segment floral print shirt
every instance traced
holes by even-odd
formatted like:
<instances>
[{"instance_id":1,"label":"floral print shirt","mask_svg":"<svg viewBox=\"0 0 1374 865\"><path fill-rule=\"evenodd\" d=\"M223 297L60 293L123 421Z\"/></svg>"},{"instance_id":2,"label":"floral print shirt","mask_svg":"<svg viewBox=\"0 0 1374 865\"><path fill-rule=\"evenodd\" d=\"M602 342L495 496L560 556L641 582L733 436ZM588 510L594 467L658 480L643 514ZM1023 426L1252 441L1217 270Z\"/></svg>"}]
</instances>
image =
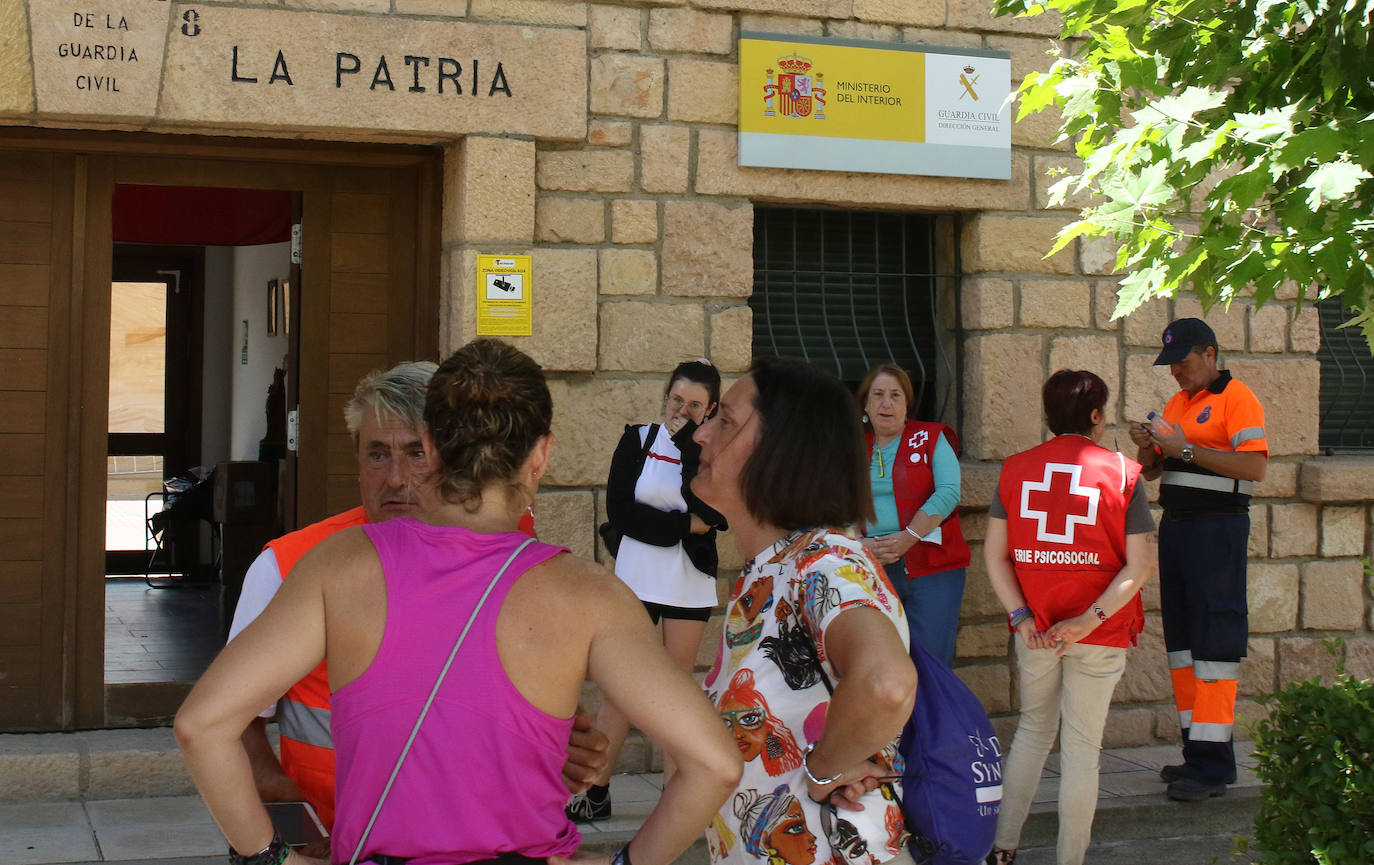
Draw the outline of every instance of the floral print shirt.
<instances>
[{"instance_id":1,"label":"floral print shirt","mask_svg":"<svg viewBox=\"0 0 1374 865\"><path fill-rule=\"evenodd\" d=\"M854 534L825 529L814 529L790 534L751 559L732 591L716 663L704 683L710 697L736 740L745 762L742 780L706 832L712 862L747 865L871 865L887 861L899 853L906 836L900 809L885 786L864 796L864 811L840 811L810 800L802 764L803 749L821 737L832 687L838 679L823 646L826 628L844 611L863 605L882 611L909 646L908 628L901 605L883 571ZM895 740L873 759L891 775L902 774Z\"/></svg>"}]
</instances>

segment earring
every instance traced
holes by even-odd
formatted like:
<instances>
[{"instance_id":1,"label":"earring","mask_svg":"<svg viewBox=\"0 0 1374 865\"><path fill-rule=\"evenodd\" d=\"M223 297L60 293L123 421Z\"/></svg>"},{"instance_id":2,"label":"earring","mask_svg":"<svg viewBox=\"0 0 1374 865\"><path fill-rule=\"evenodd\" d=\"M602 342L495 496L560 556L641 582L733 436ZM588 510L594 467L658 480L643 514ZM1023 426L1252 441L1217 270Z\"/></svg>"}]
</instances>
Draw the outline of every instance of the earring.
<instances>
[{"instance_id":1,"label":"earring","mask_svg":"<svg viewBox=\"0 0 1374 865\"><path fill-rule=\"evenodd\" d=\"M779 759L783 754L782 744L776 735L770 733L765 740L765 750L769 757L773 759Z\"/></svg>"},{"instance_id":2,"label":"earring","mask_svg":"<svg viewBox=\"0 0 1374 865\"><path fill-rule=\"evenodd\" d=\"M865 423L870 423L868 415L865 412L862 416L862 422Z\"/></svg>"}]
</instances>

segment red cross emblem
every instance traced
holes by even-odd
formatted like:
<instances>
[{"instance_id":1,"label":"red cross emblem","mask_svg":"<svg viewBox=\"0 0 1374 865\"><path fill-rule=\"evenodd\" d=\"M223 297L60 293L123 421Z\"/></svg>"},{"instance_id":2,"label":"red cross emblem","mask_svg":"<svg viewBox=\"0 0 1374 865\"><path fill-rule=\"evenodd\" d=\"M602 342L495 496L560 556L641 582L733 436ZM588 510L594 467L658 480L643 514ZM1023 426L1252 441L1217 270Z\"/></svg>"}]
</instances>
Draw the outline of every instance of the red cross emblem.
<instances>
[{"instance_id":1,"label":"red cross emblem","mask_svg":"<svg viewBox=\"0 0 1374 865\"><path fill-rule=\"evenodd\" d=\"M1076 525L1095 525L1100 493L1098 489L1080 484L1082 467L1074 464L1047 463L1042 481L1024 481L1022 485L1020 510L1023 517L1037 521L1036 540L1073 544ZM1066 499L1072 503L1061 516L1052 512L1052 503ZM1051 531L1050 520L1055 519L1055 531ZM1042 504L1041 508L1033 507L1034 503Z\"/></svg>"}]
</instances>

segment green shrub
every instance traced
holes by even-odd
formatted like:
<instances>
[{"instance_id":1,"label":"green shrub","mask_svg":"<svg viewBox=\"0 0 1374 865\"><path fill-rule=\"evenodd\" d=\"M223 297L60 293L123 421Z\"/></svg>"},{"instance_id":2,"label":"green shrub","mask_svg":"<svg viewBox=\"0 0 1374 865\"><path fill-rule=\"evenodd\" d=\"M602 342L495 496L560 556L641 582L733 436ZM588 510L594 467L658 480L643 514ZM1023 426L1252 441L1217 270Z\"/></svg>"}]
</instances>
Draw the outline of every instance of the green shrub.
<instances>
[{"instance_id":1,"label":"green shrub","mask_svg":"<svg viewBox=\"0 0 1374 865\"><path fill-rule=\"evenodd\" d=\"M1341 663L1335 684L1326 687L1316 679L1291 684L1267 699L1273 712L1255 725L1257 773L1265 785L1255 823L1255 837L1265 862L1279 865L1369 865L1374 862L1374 681L1358 680L1345 674Z\"/></svg>"}]
</instances>

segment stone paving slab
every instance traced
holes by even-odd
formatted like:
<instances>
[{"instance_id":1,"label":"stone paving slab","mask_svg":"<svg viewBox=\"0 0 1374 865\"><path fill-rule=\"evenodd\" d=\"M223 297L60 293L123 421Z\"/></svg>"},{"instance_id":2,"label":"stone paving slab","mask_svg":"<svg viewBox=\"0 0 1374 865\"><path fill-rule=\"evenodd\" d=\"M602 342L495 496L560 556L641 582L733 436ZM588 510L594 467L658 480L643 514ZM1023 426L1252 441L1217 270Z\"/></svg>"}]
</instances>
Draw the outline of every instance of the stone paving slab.
<instances>
[{"instance_id":1,"label":"stone paving slab","mask_svg":"<svg viewBox=\"0 0 1374 865\"><path fill-rule=\"evenodd\" d=\"M86 802L86 814L99 843L101 855L108 861L200 855L225 855L225 841L199 796L180 796Z\"/></svg>"},{"instance_id":2,"label":"stone paving slab","mask_svg":"<svg viewBox=\"0 0 1374 865\"><path fill-rule=\"evenodd\" d=\"M220 865L224 860L224 842L198 795L175 795L53 800L74 786L66 783L41 787L45 793L32 801L0 802L0 863L7 865L85 865L112 862L133 865ZM1250 834L1260 790L1249 743L1238 743L1240 778L1224 797L1197 804L1170 803L1158 778L1158 767L1179 759L1177 745L1103 751L1098 813L1088 863L1206 865L1226 861L1235 836ZM135 734L128 738L105 731L86 740L67 734L0 738L0 771L18 769L26 759L59 760L65 755L85 761L92 755L112 754L112 764L134 765L139 754L155 764L141 776L149 786L183 783L167 772L173 758L169 732L119 731ZM587 847L609 853L630 838L657 802L664 782L660 773L621 773L612 777L613 818L581 827ZM1059 783L1057 755L1050 755L1022 839L1026 865L1048 865L1054 861L1053 843L1057 827L1055 804ZM705 845L697 842L679 861L683 865L707 865ZM95 790L109 791L118 785L102 785Z\"/></svg>"},{"instance_id":3,"label":"stone paving slab","mask_svg":"<svg viewBox=\"0 0 1374 865\"><path fill-rule=\"evenodd\" d=\"M1094 843L1087 852L1084 865L1241 865L1252 861L1249 857L1230 858L1237 845L1234 837L1200 835L1125 841L1102 844ZM1018 852L1017 865L1054 865L1056 860L1054 847L1025 848Z\"/></svg>"},{"instance_id":4,"label":"stone paving slab","mask_svg":"<svg viewBox=\"0 0 1374 865\"><path fill-rule=\"evenodd\" d=\"M102 730L73 733L0 734L0 802L12 801L93 799L116 799L191 794L195 791L169 727L142 729Z\"/></svg>"},{"instance_id":5,"label":"stone paving slab","mask_svg":"<svg viewBox=\"0 0 1374 865\"><path fill-rule=\"evenodd\" d=\"M71 862L101 858L94 833L86 819L82 802L26 802L0 805L0 861L12 865Z\"/></svg>"}]
</instances>

